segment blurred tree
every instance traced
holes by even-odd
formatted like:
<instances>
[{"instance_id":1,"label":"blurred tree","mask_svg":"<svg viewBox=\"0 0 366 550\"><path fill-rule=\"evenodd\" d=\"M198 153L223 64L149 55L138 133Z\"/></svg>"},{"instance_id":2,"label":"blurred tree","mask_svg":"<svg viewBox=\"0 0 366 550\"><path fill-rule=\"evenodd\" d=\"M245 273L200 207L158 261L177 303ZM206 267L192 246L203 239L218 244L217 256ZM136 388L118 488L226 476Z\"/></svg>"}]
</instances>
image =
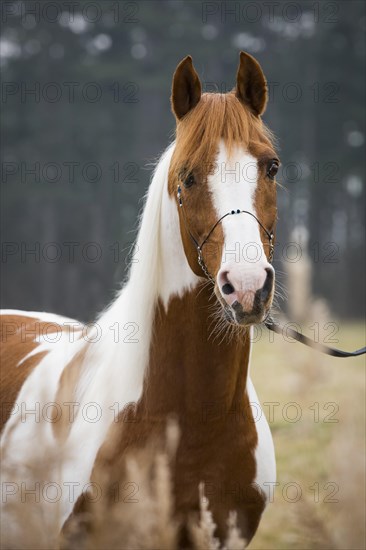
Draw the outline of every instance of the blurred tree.
<instances>
[{"instance_id":1,"label":"blurred tree","mask_svg":"<svg viewBox=\"0 0 366 550\"><path fill-rule=\"evenodd\" d=\"M363 314L365 171L363 148L365 136L364 102L365 98L365 3L357 0L327 2L203 2L171 0L135 2L75 2L73 14L69 2L3 2L1 50L2 96L1 100L3 245L1 298L4 307L50 310L87 320L104 307L123 278L138 211L152 171L150 165L168 144L175 127L169 104L171 77L177 62L190 52L207 90L227 91L233 87L240 48L248 51L259 59L268 77L271 96L265 119L278 136L283 169L281 181L289 191L279 193L279 244L275 266L279 267L289 254L288 239L294 227L304 224L309 230L309 251L314 263L314 292L327 298L336 313L354 318Z\"/></svg>"}]
</instances>

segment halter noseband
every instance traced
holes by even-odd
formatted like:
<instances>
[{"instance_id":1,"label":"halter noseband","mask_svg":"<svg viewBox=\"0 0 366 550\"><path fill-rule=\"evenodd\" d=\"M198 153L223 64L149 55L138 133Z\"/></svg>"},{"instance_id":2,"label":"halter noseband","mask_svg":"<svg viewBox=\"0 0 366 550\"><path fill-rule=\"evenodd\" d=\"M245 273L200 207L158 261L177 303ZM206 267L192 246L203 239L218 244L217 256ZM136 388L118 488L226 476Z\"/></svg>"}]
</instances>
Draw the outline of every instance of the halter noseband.
<instances>
[{"instance_id":1,"label":"halter noseband","mask_svg":"<svg viewBox=\"0 0 366 550\"><path fill-rule=\"evenodd\" d=\"M273 242L274 236L273 231L268 231L258 218L252 213L248 211L239 209L230 211L225 214L214 224L201 243L198 242L191 232L189 228L183 208L183 203L180 184L178 186L177 195L179 207L183 209L182 210L185 225L192 241L196 248L198 255L198 263L204 273L210 280L214 280L209 272L202 255L202 249L215 229L223 219L229 216L237 214L245 213L253 217L264 231L269 240L269 262L272 264L274 252L274 246Z\"/></svg>"}]
</instances>

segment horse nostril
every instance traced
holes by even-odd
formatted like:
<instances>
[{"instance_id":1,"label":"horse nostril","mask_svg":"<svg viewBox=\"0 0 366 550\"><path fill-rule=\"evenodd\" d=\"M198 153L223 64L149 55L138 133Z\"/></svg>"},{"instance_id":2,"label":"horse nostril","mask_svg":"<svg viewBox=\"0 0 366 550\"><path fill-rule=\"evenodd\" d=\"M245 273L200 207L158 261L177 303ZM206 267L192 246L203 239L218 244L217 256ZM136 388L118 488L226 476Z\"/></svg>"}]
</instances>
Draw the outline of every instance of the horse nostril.
<instances>
[{"instance_id":1,"label":"horse nostril","mask_svg":"<svg viewBox=\"0 0 366 550\"><path fill-rule=\"evenodd\" d=\"M267 273L266 279L261 291L261 297L263 301L267 300L272 290L273 285L274 275L273 269L269 268L264 269Z\"/></svg>"},{"instance_id":2,"label":"horse nostril","mask_svg":"<svg viewBox=\"0 0 366 550\"><path fill-rule=\"evenodd\" d=\"M222 290L223 294L228 295L232 294L235 290L233 286L229 283L227 283L222 286Z\"/></svg>"},{"instance_id":3,"label":"horse nostril","mask_svg":"<svg viewBox=\"0 0 366 550\"><path fill-rule=\"evenodd\" d=\"M274 272L272 268L266 268L265 271L267 272L267 276L266 279L265 284L272 285L273 283L274 276Z\"/></svg>"}]
</instances>

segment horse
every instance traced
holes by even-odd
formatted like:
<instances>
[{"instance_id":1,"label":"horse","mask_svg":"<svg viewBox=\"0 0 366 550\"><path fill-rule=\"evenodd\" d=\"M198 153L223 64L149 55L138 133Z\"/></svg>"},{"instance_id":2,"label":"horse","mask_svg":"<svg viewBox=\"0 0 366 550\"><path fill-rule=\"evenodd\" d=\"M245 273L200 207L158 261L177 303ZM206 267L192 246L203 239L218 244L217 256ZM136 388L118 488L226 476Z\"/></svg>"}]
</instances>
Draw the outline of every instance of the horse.
<instances>
[{"instance_id":1,"label":"horse","mask_svg":"<svg viewBox=\"0 0 366 550\"><path fill-rule=\"evenodd\" d=\"M276 199L276 175L279 165L273 136L262 120L268 98L266 79L257 60L241 51L234 90L226 93L204 93L190 55L182 59L173 75L171 105L176 121L176 136L156 165L141 216L134 257L125 285L112 303L90 326L57 315L13 310L2 311L2 434L1 439L3 474L2 524L5 547L20 547L27 539L27 528L16 504L25 501L24 492L44 488L44 464L48 469L47 477L63 491L57 503L57 515L53 499L38 499L27 512L27 517L42 518L42 530L55 537L83 507L84 489L95 477L101 464L110 469L128 452L144 448L153 437L159 438L166 428L167 419L174 415L180 431L173 476L176 514L185 519L199 510L199 484L210 488L210 504L219 539L224 537L229 511L236 511L238 526L248 543L254 537L277 475L272 437L264 414L257 421L253 406L259 402L249 372L252 326L264 322L270 312L275 290L275 273L272 264L277 214ZM115 418L128 409L132 422L115 423ZM115 441L110 438L111 428L119 432ZM65 489L73 485L73 499Z\"/></svg>"}]
</instances>

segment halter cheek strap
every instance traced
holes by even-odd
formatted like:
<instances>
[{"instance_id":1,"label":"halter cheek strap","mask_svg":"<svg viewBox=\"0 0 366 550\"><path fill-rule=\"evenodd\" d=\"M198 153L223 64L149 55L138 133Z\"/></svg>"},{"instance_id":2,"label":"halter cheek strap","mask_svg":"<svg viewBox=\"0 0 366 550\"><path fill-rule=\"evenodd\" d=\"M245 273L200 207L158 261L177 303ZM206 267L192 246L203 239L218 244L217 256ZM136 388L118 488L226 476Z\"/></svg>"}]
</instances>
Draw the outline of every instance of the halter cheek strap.
<instances>
[{"instance_id":1,"label":"halter cheek strap","mask_svg":"<svg viewBox=\"0 0 366 550\"><path fill-rule=\"evenodd\" d=\"M184 222L191 239L196 248L198 255L198 263L206 276L211 280L213 280L213 278L210 274L202 256L202 249L216 228L221 222L225 218L229 216L244 213L253 217L264 231L269 240L269 262L273 262L274 248L274 243L273 245L274 236L273 231L268 231L258 218L251 212L244 210L236 209L226 213L221 218L217 220L200 244L191 232L189 228L183 207L183 203L181 189L180 185L178 185L177 196L179 206L182 210Z\"/></svg>"}]
</instances>

